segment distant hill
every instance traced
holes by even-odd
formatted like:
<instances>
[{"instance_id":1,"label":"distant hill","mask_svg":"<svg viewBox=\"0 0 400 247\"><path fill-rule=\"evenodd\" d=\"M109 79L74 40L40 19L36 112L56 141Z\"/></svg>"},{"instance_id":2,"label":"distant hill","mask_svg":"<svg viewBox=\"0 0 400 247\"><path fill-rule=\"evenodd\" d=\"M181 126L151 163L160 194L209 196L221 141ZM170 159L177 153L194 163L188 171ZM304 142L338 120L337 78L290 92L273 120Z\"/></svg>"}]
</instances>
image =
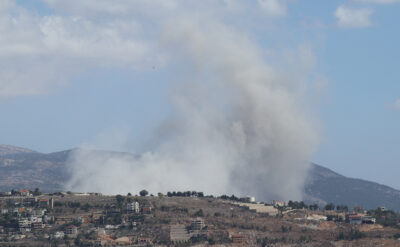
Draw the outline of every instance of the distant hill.
<instances>
[{"instance_id":1,"label":"distant hill","mask_svg":"<svg viewBox=\"0 0 400 247\"><path fill-rule=\"evenodd\" d=\"M5 155L17 154L22 153L36 153L36 151L31 150L14 146L8 145L0 144L0 156Z\"/></svg>"},{"instance_id":2,"label":"distant hill","mask_svg":"<svg viewBox=\"0 0 400 247\"><path fill-rule=\"evenodd\" d=\"M0 154L0 191L9 191L12 189L18 189L25 188L30 189L39 188L43 191L62 191L64 185L68 178L68 173L66 169L66 162L69 156L70 150L55 153L45 154L33 151L29 152L24 149L13 149L15 151L3 152L7 154Z\"/></svg>"},{"instance_id":3,"label":"distant hill","mask_svg":"<svg viewBox=\"0 0 400 247\"><path fill-rule=\"evenodd\" d=\"M337 205L342 204L351 207L358 205L362 206L367 209L373 209L379 206L383 206L400 212L400 191L387 186L365 180L345 177L327 168L314 164L313 164L308 177L304 192L305 194L305 201L309 203L314 202L321 204L323 204L331 202Z\"/></svg>"},{"instance_id":4,"label":"distant hill","mask_svg":"<svg viewBox=\"0 0 400 247\"><path fill-rule=\"evenodd\" d=\"M19 189L24 188L33 189L37 187L46 192L58 191L62 191L66 182L69 178L67 166L67 161L71 150L45 154L22 148L5 145L0 145L0 191L8 191L12 189ZM336 205L343 204L352 207L356 205L360 205L368 209L384 206L392 210L400 211L400 191L387 186L372 182L359 179L345 177L327 168L314 164L310 170L306 185L304 191L304 198L307 203L313 203L324 204L332 202ZM117 155L117 152L99 151L95 152L105 152Z\"/></svg>"}]
</instances>

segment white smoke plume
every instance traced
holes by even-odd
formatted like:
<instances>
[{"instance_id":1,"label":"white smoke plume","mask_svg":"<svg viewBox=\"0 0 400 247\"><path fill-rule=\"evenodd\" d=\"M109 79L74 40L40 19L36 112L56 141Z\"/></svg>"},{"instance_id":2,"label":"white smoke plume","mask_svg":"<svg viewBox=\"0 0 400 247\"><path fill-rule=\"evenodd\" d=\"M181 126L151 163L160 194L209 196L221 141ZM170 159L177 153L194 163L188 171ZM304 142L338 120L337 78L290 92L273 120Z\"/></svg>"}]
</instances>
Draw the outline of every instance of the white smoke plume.
<instances>
[{"instance_id":1,"label":"white smoke plume","mask_svg":"<svg viewBox=\"0 0 400 247\"><path fill-rule=\"evenodd\" d=\"M70 158L70 165L72 177L66 188L73 191L98 191L109 194L133 192L146 189L153 193L161 192L195 190L216 195L233 193L241 196L252 195L262 200L281 199L301 199L303 186L309 168L310 158L317 144L317 134L313 124L304 108L303 74L287 75L267 64L263 52L245 33L235 29L214 18L197 16L172 18L165 21L161 28L160 47L181 66L179 80L175 87L171 89L171 101L175 112L155 131L155 135L149 139L156 143L150 150L139 154L134 150L129 151L134 155L123 153L112 153L92 151L85 149L77 149Z\"/></svg>"}]
</instances>

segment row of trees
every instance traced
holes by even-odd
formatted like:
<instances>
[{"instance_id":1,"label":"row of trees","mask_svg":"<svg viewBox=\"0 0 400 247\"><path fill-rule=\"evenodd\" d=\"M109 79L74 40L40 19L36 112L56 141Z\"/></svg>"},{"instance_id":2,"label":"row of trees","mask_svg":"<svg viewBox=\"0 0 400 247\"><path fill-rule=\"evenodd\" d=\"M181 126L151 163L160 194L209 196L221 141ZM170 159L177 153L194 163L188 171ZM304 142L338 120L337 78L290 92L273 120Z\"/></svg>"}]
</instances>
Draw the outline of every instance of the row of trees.
<instances>
[{"instance_id":1,"label":"row of trees","mask_svg":"<svg viewBox=\"0 0 400 247\"><path fill-rule=\"evenodd\" d=\"M172 192L167 192L166 196L167 195L169 197L205 197L203 192L193 191L182 191L184 192L178 191L174 191ZM139 192L140 197L141 196L145 196L149 195L149 192L146 190L144 189ZM161 193L158 193L159 198L160 197L165 196ZM126 195L128 196L132 196L131 192ZM152 194L149 196L153 196Z\"/></svg>"},{"instance_id":2,"label":"row of trees","mask_svg":"<svg viewBox=\"0 0 400 247\"><path fill-rule=\"evenodd\" d=\"M336 209L336 211L343 212L347 212L349 211L348 206L344 205L336 205L336 208L335 206L333 203L327 203L329 204L325 205L324 209L327 210L334 210Z\"/></svg>"},{"instance_id":3,"label":"row of trees","mask_svg":"<svg viewBox=\"0 0 400 247\"><path fill-rule=\"evenodd\" d=\"M288 203L288 207L291 207L293 209L301 209L310 208L302 201L293 201L289 200Z\"/></svg>"},{"instance_id":4,"label":"row of trees","mask_svg":"<svg viewBox=\"0 0 400 247\"><path fill-rule=\"evenodd\" d=\"M172 192L167 192L167 196L170 197L204 197L204 193L203 192L191 191L179 192L181 191L176 192L174 191Z\"/></svg>"},{"instance_id":5,"label":"row of trees","mask_svg":"<svg viewBox=\"0 0 400 247\"><path fill-rule=\"evenodd\" d=\"M229 196L227 195L223 195L219 197L220 199L227 200L235 201L240 202L248 203L250 202L250 198L246 197L241 198L237 197L234 195Z\"/></svg>"},{"instance_id":6,"label":"row of trees","mask_svg":"<svg viewBox=\"0 0 400 247\"><path fill-rule=\"evenodd\" d=\"M311 210L317 210L319 209L319 205L317 204L306 205L303 201L289 201L287 206L292 208L295 209L305 209L307 208ZM323 208L324 210L328 210L330 211L335 210L339 212L347 212L349 211L348 206L344 205L336 205L336 206L332 203L327 203Z\"/></svg>"},{"instance_id":7,"label":"row of trees","mask_svg":"<svg viewBox=\"0 0 400 247\"><path fill-rule=\"evenodd\" d=\"M183 191L185 192L178 191L174 191L172 192L167 192L167 196L170 197L204 197L204 193L203 192L191 191ZM149 195L149 192L146 190L144 189L139 192L139 195L144 197L145 196ZM164 196L162 193L158 193L159 198L160 197ZM132 194L128 192L127 196L132 196ZM152 194L149 196L153 196Z\"/></svg>"}]
</instances>

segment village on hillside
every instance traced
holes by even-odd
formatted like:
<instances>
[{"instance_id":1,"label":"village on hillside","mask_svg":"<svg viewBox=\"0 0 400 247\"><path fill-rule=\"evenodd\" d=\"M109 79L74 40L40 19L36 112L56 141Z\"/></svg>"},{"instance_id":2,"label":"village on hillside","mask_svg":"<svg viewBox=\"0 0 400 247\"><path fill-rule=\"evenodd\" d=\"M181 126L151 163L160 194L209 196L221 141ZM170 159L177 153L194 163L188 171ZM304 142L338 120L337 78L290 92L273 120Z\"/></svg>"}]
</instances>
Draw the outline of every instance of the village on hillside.
<instances>
[{"instance_id":1,"label":"village on hillside","mask_svg":"<svg viewBox=\"0 0 400 247\"><path fill-rule=\"evenodd\" d=\"M257 202L254 197L239 198L235 196L206 196L201 192L191 191L152 195L145 190L140 191L139 195L103 195L99 193L83 193L61 192L49 194L42 194L39 189L4 192L0 192L0 245L15 246L351 246L361 246L365 243L372 244L380 242L381 246L400 246L400 215L383 207L373 210L366 211L361 206L350 209L345 205L326 204L323 208L316 205L307 205L303 202L287 201Z\"/></svg>"}]
</instances>

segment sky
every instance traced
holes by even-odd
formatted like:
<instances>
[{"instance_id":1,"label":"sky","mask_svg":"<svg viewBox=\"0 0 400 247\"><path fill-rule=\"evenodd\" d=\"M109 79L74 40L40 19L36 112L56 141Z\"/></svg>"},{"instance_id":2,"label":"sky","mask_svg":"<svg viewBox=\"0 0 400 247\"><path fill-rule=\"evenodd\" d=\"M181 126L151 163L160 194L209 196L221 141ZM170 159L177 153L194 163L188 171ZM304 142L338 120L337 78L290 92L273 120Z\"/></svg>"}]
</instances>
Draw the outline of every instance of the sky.
<instances>
[{"instance_id":1,"label":"sky","mask_svg":"<svg viewBox=\"0 0 400 247\"><path fill-rule=\"evenodd\" d=\"M174 58L176 49L165 44L163 25L178 16L183 23L188 16L209 16L242 33L258 46L266 60L283 72L305 82L307 111L319 134L319 145L309 161L325 166L345 175L379 182L400 189L400 181L397 176L400 171L400 73L398 67L400 55L400 32L396 26L400 21L400 0L347 0L343 1L275 0L244 1L238 0L191 1L171 0L140 0L124 1L88 0L84 1L38 0L23 1L1 0L0 7L0 143L24 147L47 153L95 143L96 148L120 151L145 150L143 143L159 124L173 112L170 95L179 80L188 80L189 65Z\"/></svg>"}]
</instances>

